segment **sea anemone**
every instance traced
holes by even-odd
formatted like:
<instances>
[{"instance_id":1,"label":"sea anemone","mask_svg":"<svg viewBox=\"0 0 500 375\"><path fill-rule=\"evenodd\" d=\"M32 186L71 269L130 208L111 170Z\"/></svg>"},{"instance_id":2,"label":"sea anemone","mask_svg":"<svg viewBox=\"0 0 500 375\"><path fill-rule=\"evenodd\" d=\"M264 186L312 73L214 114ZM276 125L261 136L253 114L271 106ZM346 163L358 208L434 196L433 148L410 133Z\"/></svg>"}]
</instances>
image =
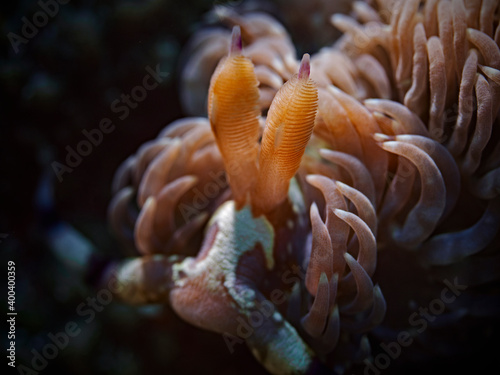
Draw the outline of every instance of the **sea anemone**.
<instances>
[{"instance_id":1,"label":"sea anemone","mask_svg":"<svg viewBox=\"0 0 500 375\"><path fill-rule=\"evenodd\" d=\"M121 299L131 303L168 303L180 317L198 327L222 334L229 347L244 340L258 361L272 374L304 373L318 362L340 373L370 357L369 336L388 341L410 325L412 313L448 286L460 295L433 317L431 327L446 327L471 317L494 317L498 312L496 285L499 277L500 177L499 117L500 99L500 8L495 1L382 1L353 3L351 15L333 14L330 22L344 34L334 45L296 62L296 51L284 27L268 15L260 13L238 14L225 8L217 10L221 20L233 28L232 36L222 28L199 32L190 46L192 54L182 73L182 98L189 114L203 114L207 107L208 117L189 117L172 123L122 164L115 177L109 215L114 230L134 257L110 264L106 277L119 280ZM412 334L413 339L424 343L438 331L432 329ZM393 286L420 285L413 295Z\"/></svg>"}]
</instances>

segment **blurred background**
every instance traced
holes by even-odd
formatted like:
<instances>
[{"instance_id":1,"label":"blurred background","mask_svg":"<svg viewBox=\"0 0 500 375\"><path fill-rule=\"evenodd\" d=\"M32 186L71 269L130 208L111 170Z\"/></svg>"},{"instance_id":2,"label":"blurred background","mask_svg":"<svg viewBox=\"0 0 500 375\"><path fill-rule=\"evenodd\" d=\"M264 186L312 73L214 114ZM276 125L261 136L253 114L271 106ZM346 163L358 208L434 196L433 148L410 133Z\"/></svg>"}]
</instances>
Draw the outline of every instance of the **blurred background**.
<instances>
[{"instance_id":1,"label":"blurred background","mask_svg":"<svg viewBox=\"0 0 500 375\"><path fill-rule=\"evenodd\" d=\"M16 269L16 364L35 370L15 373L121 374L129 375L161 372L167 374L263 374L263 370L243 345L236 345L232 355L221 336L197 329L183 322L166 306L139 308L126 306L114 301L99 304L97 291L84 281L81 274L56 256L59 251L70 251L78 263L78 254L94 251L104 256L119 257L123 254L107 223L107 207L111 198L111 183L116 168L144 142L153 138L169 123L184 116L179 98L179 79L185 57L182 52L190 37L201 27L218 22L207 13L217 5L237 8L264 9L278 18L290 32L299 56L304 52L312 53L334 41L338 34L327 22L333 11L345 11L348 1L319 1L283 0L260 2L192 0L188 1L160 0L139 1L45 0L2 2L0 16L1 35L0 74L0 154L1 158L0 209L0 236L1 266L5 271L8 261L14 261ZM70 171L54 171L54 162L67 164L68 147L75 150L80 142L87 139L82 132L97 129L102 120L108 117L116 127ZM158 65L161 72L168 73L157 87L147 92L147 96L122 119L113 104L142 84L150 66L154 72ZM72 321L80 330L48 362L33 361L37 353L50 353L51 335L61 334ZM412 372L402 358L383 373ZM460 373L461 361L446 362L448 372ZM440 365L434 362L434 372L427 362L424 367L428 373L437 373ZM2 334L3 349L8 347L7 334ZM2 286L2 300L7 294L7 288Z\"/></svg>"},{"instance_id":2,"label":"blurred background","mask_svg":"<svg viewBox=\"0 0 500 375\"><path fill-rule=\"evenodd\" d=\"M0 96L1 184L0 244L3 270L13 260L16 268L16 365L28 366L21 373L54 373L61 371L70 374L144 374L158 371L169 374L257 374L263 372L244 345L237 345L234 354L230 354L221 336L196 329L178 319L168 307L134 308L115 302L90 308L96 316L88 315L88 298L95 298L97 291L83 281L81 276L56 256L58 251L84 252L90 249L106 256L121 257L122 251L109 229L106 213L111 196L111 182L116 168L144 142L155 137L161 129L173 120L184 117L179 99L179 79L183 60L182 51L190 36L200 28L218 21L206 14L216 5L234 7L248 6L241 1L203 0L178 1L168 0L131 1L55 0L23 0L1 3ZM69 147L75 150L80 142L87 139L82 132L97 129L103 118L109 118L116 127L70 171L61 171L58 179L54 161L65 165ZM111 104L143 82L148 66L155 70L158 64L161 71L169 75L125 116ZM36 352L41 353L52 343L49 334L63 333L68 322L75 322L81 330L52 360L32 363ZM269 10L284 23L285 1L269 2L253 2L250 7ZM316 48L325 41L304 38L304 33L296 32L303 44L297 48ZM334 41L335 31L331 27L326 38ZM3 349L8 347L7 335L2 334ZM298 22L298 13L288 19ZM2 287L2 301L8 290ZM331 12L325 13L323 22Z\"/></svg>"}]
</instances>

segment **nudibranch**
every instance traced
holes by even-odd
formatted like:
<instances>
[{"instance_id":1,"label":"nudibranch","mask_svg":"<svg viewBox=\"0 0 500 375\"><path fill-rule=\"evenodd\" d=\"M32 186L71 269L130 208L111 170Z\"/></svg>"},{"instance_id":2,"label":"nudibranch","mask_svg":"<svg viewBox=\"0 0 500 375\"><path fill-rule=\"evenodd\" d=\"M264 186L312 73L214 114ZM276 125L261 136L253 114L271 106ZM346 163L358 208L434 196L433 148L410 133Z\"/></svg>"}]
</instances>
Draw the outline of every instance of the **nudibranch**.
<instances>
[{"instance_id":1,"label":"nudibranch","mask_svg":"<svg viewBox=\"0 0 500 375\"><path fill-rule=\"evenodd\" d=\"M234 27L228 56L222 59L212 77L208 97L208 120L199 118L180 121L168 127L155 143L149 144L139 151L138 156L125 162L114 183L121 186L135 180L138 189L125 188L115 197L110 210L115 228L122 231L124 216L130 216L130 198L136 196L136 203L141 209L137 217L129 218L135 223L133 235L136 246L143 256L122 261L108 270L108 277L116 278L121 286L119 297L130 303L168 303L180 317L195 326L223 334L227 340L245 340L254 355L272 374L305 373L318 353L325 354L333 350L339 340L341 315L355 332L363 332L380 322L384 315L385 303L380 289L370 281L376 265L375 218L373 205L366 196L346 185L319 175L309 175L306 180L323 195L326 223L322 218L317 204L313 202L310 212L297 173L313 131L318 105L318 89L310 77L310 57L305 53L297 72L276 93L264 122L260 115L258 83L252 62L242 52L240 28ZM269 312L248 338L241 333L241 319L249 319L265 310ZM204 235L197 252L189 239L203 227ZM360 218L344 201L344 195L357 207L368 209ZM204 198L207 204L186 208L189 201ZM355 243L356 251L351 254L345 249L349 240ZM358 239L349 238L349 228L353 228ZM204 170L201 166L209 166L212 170ZM219 178L218 186L211 178ZM221 181L220 171L226 172ZM300 277L289 278L292 273Z\"/></svg>"},{"instance_id":2,"label":"nudibranch","mask_svg":"<svg viewBox=\"0 0 500 375\"><path fill-rule=\"evenodd\" d=\"M186 71L201 68L183 95L196 103L206 101L208 117L193 117L176 120L124 162L115 175L109 214L111 225L133 257L109 265L105 278L118 280L122 300L135 304L166 303L182 318L198 327L221 334L228 344L245 342L257 360L272 374L302 374L319 363L340 373L354 363L369 359L371 349L367 334L393 339L406 327L414 305L434 299L450 280L469 289L435 317L435 326L448 327L465 317L494 316L499 311L493 283L498 282L500 210L499 150L500 42L499 8L491 2L379 0L375 7L356 1L352 16L334 15L330 21L345 34L335 45L295 62L295 50L282 26L268 15L226 12L220 16L234 28L229 41L226 31L213 31L197 39L193 60L187 63ZM423 342L434 334L432 327L419 336ZM242 329L242 322L252 322L252 331ZM215 71L208 68L218 61Z\"/></svg>"}]
</instances>

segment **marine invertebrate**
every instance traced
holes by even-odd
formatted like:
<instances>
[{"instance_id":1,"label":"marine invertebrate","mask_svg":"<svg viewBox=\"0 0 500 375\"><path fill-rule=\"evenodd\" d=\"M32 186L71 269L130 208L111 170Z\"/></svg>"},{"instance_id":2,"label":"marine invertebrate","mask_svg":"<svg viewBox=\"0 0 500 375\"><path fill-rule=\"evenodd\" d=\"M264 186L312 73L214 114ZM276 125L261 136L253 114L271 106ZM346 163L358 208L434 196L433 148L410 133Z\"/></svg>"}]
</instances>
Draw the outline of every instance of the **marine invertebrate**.
<instances>
[{"instance_id":1,"label":"marine invertebrate","mask_svg":"<svg viewBox=\"0 0 500 375\"><path fill-rule=\"evenodd\" d=\"M245 45L245 54L255 66L255 73L259 83L259 100L262 109L267 109L279 88L297 71L296 50L285 28L270 15L260 12L252 12L243 17L228 8L219 7L215 10L218 18L223 20L232 27L238 25L242 31L242 40ZM181 75L181 96L184 109L187 115L196 116L206 114L206 98L211 77L220 59L226 55L229 47L229 37L231 33L228 29L214 28L207 30L203 30L193 36L186 49L190 56L186 62Z\"/></svg>"},{"instance_id":2,"label":"marine invertebrate","mask_svg":"<svg viewBox=\"0 0 500 375\"><path fill-rule=\"evenodd\" d=\"M345 33L336 44L310 57L305 54L300 64L291 59L292 45L277 22L259 14L227 16L228 22L241 24L233 29L232 39L223 43L230 53L220 61L211 78L208 93L208 118L187 118L172 124L123 164L116 176L110 219L128 246L135 247L144 256L110 266L109 274L121 281L121 298L133 303L168 302L181 317L194 325L223 334L227 340L245 340L255 357L272 373L304 373L317 359L339 372L369 355L369 342L364 334L382 323L386 312L392 315L385 332L402 325L411 313L410 302L398 307L392 288L383 289L402 272L413 278L421 270L428 270L430 278L420 278L424 302L447 276L472 287L438 319L445 326L467 315L494 315L494 283L499 275L494 269L500 258L495 243L500 225L498 168L499 72L500 66L498 5L487 2L467 5L460 1L403 1L354 4L353 16L334 15L331 22ZM219 55L218 50L208 56L208 45L226 34L211 34L197 44L198 53L187 70ZM242 337L239 322L268 311L248 337ZM489 271L478 275L469 271L483 265ZM471 299L484 309L468 307ZM268 50L252 49L253 45L269 46ZM242 51L241 38L249 44ZM395 259L408 261L391 264Z\"/></svg>"}]
</instances>

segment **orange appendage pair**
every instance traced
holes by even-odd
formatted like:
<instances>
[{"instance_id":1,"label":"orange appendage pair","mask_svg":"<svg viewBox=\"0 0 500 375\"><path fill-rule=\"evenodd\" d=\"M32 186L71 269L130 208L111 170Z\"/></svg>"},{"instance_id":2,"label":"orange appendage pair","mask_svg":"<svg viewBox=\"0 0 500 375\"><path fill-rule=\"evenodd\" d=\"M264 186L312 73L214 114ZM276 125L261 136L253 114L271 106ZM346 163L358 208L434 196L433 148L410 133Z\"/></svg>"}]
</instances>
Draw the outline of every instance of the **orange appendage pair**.
<instances>
[{"instance_id":1,"label":"orange appendage pair","mask_svg":"<svg viewBox=\"0 0 500 375\"><path fill-rule=\"evenodd\" d=\"M229 183L238 208L250 203L255 216L269 212L284 202L287 197L290 181L298 169L307 144L311 136L318 105L318 93L315 83L309 78L310 68L309 55L305 54L300 65L299 72L283 85L274 98L268 112L259 151L260 118L258 82L252 62L242 54L240 28L234 27L229 55L221 60L211 80L208 98L208 115L215 138L223 159Z\"/></svg>"}]
</instances>

